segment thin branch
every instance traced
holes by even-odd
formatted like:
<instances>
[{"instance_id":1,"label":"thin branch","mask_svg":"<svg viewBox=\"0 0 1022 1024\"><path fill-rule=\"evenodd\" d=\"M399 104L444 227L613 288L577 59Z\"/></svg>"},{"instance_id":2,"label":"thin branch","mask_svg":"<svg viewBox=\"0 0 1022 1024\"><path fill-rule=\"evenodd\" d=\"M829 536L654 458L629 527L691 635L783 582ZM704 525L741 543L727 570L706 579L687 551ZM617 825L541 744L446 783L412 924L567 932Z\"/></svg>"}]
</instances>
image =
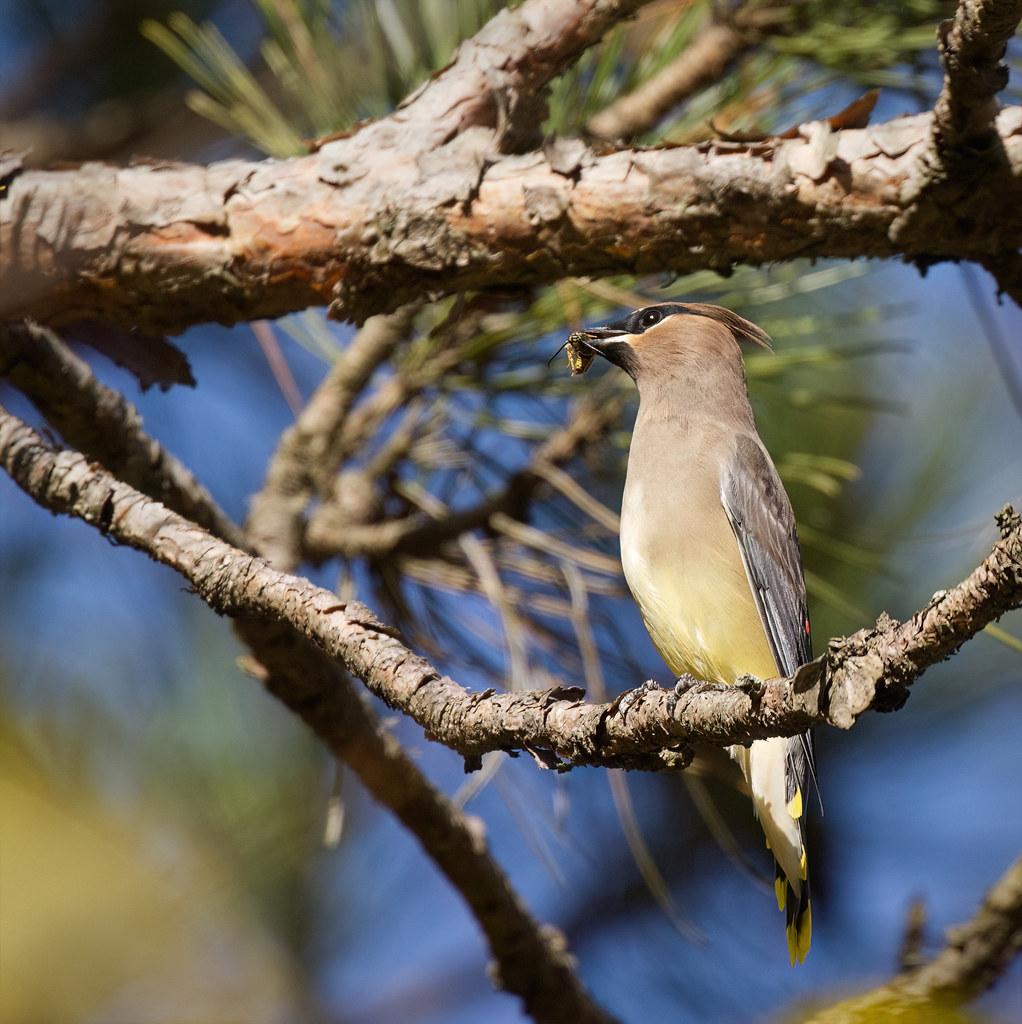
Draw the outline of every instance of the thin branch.
<instances>
[{"instance_id":1,"label":"thin branch","mask_svg":"<svg viewBox=\"0 0 1022 1024\"><path fill-rule=\"evenodd\" d=\"M588 48L597 43L612 25L631 14L649 0L526 0L517 7L502 9L472 38L462 43L451 64L406 98L393 115L367 127L377 139L397 137L420 152L431 150L472 127L497 128L504 152L512 151L516 142L535 138L546 109L536 102L549 82L573 63Z\"/></svg>"},{"instance_id":2,"label":"thin branch","mask_svg":"<svg viewBox=\"0 0 1022 1024\"><path fill-rule=\"evenodd\" d=\"M853 258L984 259L1022 247L1022 108L1007 108L997 118L999 137L1010 166L995 190L974 188L951 212L924 193L912 201L929 226L907 221L891 236L910 204L901 187L930 138L931 116L922 114L863 129L832 130L823 123L803 126L797 138L744 144L719 142L658 150L626 150L599 156L567 140L529 156L501 157L490 132L468 131L426 157L359 133L295 160L187 165L143 165L122 169L90 164L74 170L13 172L0 203L0 319L26 315L45 322L103 318L149 330L181 330L195 323L271 317L332 301L334 315L359 320L417 299L479 288L545 284L564 276L697 270L809 257Z\"/></svg>"},{"instance_id":3,"label":"thin branch","mask_svg":"<svg viewBox=\"0 0 1022 1024\"><path fill-rule=\"evenodd\" d=\"M886 985L828 1008L810 1017L805 1024L864 1024L881 1019L917 1020L919 1011L928 1009L946 1012L977 997L994 984L1022 948L1022 859L1018 859L987 893L972 921L951 931L945 948L930 962L903 972Z\"/></svg>"},{"instance_id":4,"label":"thin branch","mask_svg":"<svg viewBox=\"0 0 1022 1024\"><path fill-rule=\"evenodd\" d=\"M235 546L244 546L242 533L218 506L210 494L185 465L144 432L140 413L122 394L98 381L87 364L78 357L51 330L35 324L0 324L0 375L28 396L43 416L69 443L98 458L122 480L158 500Z\"/></svg>"},{"instance_id":5,"label":"thin branch","mask_svg":"<svg viewBox=\"0 0 1022 1024\"><path fill-rule=\"evenodd\" d=\"M559 1024L575 1021L609 1024L611 1018L591 1001L578 979L562 933L533 919L487 848L481 822L464 814L428 781L378 719L337 662L284 622L240 616L235 624L257 661L256 672L269 691L302 718L337 758L351 766L369 792L405 825L467 903L485 935L495 959L494 980L502 988L521 997L527 1012L536 1020ZM128 475L145 496L136 493L137 502L158 496L178 512L187 510L214 532L238 542L242 534L182 465L142 431L141 417L130 403L95 380L89 369L46 329L0 325L0 371L27 394L64 438L86 448L119 475ZM96 521L101 525L120 514L103 506Z\"/></svg>"},{"instance_id":6,"label":"thin branch","mask_svg":"<svg viewBox=\"0 0 1022 1024\"><path fill-rule=\"evenodd\" d=\"M406 307L396 313L371 319L356 335L334 363L293 426L284 431L269 465L263 487L253 498L246 530L256 548L274 564L291 570L299 563L304 525L302 516L310 500L338 468L337 438L352 408L369 378L407 336L411 326L414 308Z\"/></svg>"},{"instance_id":7,"label":"thin branch","mask_svg":"<svg viewBox=\"0 0 1022 1024\"><path fill-rule=\"evenodd\" d=\"M304 579L281 572L223 542L120 481L76 452L59 451L14 416L0 414L0 461L18 485L49 510L82 518L123 544L131 546L181 573L205 602L218 613L288 623L365 682L376 695L422 724L428 735L476 762L488 750L533 749L554 751L570 765L594 764L648 769L685 763L684 744L697 740L723 746L776 735L794 735L823 722L847 729L867 709L892 710L904 704L910 684L928 667L946 658L988 623L1022 604L1022 520L1008 509L998 516L1003 536L985 560L960 584L939 594L904 624L882 615L875 628L830 643L826 654L805 666L790 680L752 681L734 686L696 685L680 694L648 686L608 705L585 703L580 688L524 693L474 693L438 673L430 664L407 648L388 626L358 601L344 601Z\"/></svg>"},{"instance_id":8,"label":"thin branch","mask_svg":"<svg viewBox=\"0 0 1022 1024\"><path fill-rule=\"evenodd\" d=\"M720 80L731 64L755 46L755 36L743 32L732 23L719 21L716 12L711 12L690 43L668 64L631 92L620 97L592 117L586 125L586 134L594 138L609 141L633 139L652 129L666 114L690 97Z\"/></svg>"},{"instance_id":9,"label":"thin branch","mask_svg":"<svg viewBox=\"0 0 1022 1024\"><path fill-rule=\"evenodd\" d=\"M522 518L537 489L545 482L549 471L571 460L588 440L603 433L620 413L623 401L614 396L579 401L567 424L555 432L535 450L528 464L510 476L501 488L472 507L448 513L441 518L425 519L415 516L367 525L352 524L339 515L333 505L323 505L310 522L306 537L306 552L316 561L337 554L347 557L366 556L378 558L399 554L421 554L434 552L439 545L475 529L491 525L499 514Z\"/></svg>"}]
</instances>

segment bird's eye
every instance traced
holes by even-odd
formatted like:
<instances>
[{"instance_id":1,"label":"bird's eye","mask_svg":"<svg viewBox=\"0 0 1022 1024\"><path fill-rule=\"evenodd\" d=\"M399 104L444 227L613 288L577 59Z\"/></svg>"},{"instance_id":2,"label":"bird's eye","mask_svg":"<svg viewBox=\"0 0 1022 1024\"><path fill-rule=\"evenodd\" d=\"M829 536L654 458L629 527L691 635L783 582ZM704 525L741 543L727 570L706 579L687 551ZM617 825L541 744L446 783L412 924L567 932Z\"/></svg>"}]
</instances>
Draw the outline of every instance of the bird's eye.
<instances>
[{"instance_id":1,"label":"bird's eye","mask_svg":"<svg viewBox=\"0 0 1022 1024\"><path fill-rule=\"evenodd\" d=\"M644 311L640 314L639 321L640 326L644 329L650 328L662 321L663 315L660 310L651 308Z\"/></svg>"}]
</instances>

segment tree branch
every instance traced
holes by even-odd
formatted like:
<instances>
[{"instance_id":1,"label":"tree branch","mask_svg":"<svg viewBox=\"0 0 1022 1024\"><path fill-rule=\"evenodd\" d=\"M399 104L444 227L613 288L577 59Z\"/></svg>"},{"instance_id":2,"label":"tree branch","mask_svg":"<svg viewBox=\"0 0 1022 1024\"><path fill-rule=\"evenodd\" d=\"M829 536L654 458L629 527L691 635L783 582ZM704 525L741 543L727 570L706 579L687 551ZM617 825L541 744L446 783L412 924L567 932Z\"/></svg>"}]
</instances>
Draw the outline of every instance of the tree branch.
<instances>
[{"instance_id":1,"label":"tree branch","mask_svg":"<svg viewBox=\"0 0 1022 1024\"><path fill-rule=\"evenodd\" d=\"M495 960L494 981L500 988L521 997L526 1011L538 1022L610 1024L611 1018L595 1005L579 981L563 935L553 927L535 922L487 848L482 822L464 814L429 782L375 715L339 664L285 622L238 616L236 627L257 661L256 673L268 690L304 720L334 756L351 766L369 792L405 825L467 903L485 935ZM124 398L95 380L88 367L47 330L0 325L0 372L22 389L66 439L85 448L119 475L131 476L140 502L156 496L238 542L241 533L185 468L142 430L139 412ZM117 514L103 506L95 523ZM14 418L0 412L5 426L14 426ZM112 480L93 464L91 469ZM22 426L23 437L33 433ZM74 457L87 466L85 456Z\"/></svg>"},{"instance_id":2,"label":"tree branch","mask_svg":"<svg viewBox=\"0 0 1022 1024\"><path fill-rule=\"evenodd\" d=\"M592 117L586 125L586 134L594 138L609 141L632 139L652 129L670 111L688 98L718 81L731 64L755 45L755 36L743 32L732 23L719 21L716 12L711 12L692 40L677 57L631 92L620 97Z\"/></svg>"},{"instance_id":3,"label":"tree branch","mask_svg":"<svg viewBox=\"0 0 1022 1024\"><path fill-rule=\"evenodd\" d=\"M300 562L304 529L303 514L311 496L326 489L326 480L337 471L339 457L335 452L337 435L370 377L409 334L415 308L407 307L397 313L370 319L334 363L293 426L285 430L270 461L263 487L253 498L246 531L257 550L278 567L291 570Z\"/></svg>"},{"instance_id":4,"label":"tree branch","mask_svg":"<svg viewBox=\"0 0 1022 1024\"><path fill-rule=\"evenodd\" d=\"M97 381L87 363L76 356L53 332L36 324L0 324L0 378L5 377L31 400L43 416L70 443L100 460L121 479L235 546L244 547L243 534L216 503L208 491L184 464L144 432L139 412L123 395Z\"/></svg>"},{"instance_id":5,"label":"tree branch","mask_svg":"<svg viewBox=\"0 0 1022 1024\"><path fill-rule=\"evenodd\" d=\"M1008 41L1022 19L1022 0L960 0L954 18L940 24L939 46L945 74L942 90L935 105L929 136L906 177L900 193L905 210L890 227L894 240L921 232L953 232L973 215L972 200L980 191L997 203L1002 188L1022 179L1016 153L1003 136L1003 117L1022 119L1019 108L1009 108L998 113L997 93L1008 83L1008 69L1002 62ZM1022 249L1022 240L1004 240L977 262L1000 264ZM1018 290L1008 286L1006 290L1019 302Z\"/></svg>"},{"instance_id":6,"label":"tree branch","mask_svg":"<svg viewBox=\"0 0 1022 1024\"><path fill-rule=\"evenodd\" d=\"M620 414L622 403L618 398L604 398L579 401L567 424L554 432L533 454L527 465L511 475L501 488L472 507L449 512L440 518L430 520L415 516L355 527L337 514L334 505L323 505L312 518L306 534L306 552L316 561L337 554L349 558L358 556L381 557L399 554L428 554L444 543L474 529L487 526L499 512L521 519L528 503L549 474L549 470L572 459L585 441L601 433Z\"/></svg>"},{"instance_id":7,"label":"tree branch","mask_svg":"<svg viewBox=\"0 0 1022 1024\"><path fill-rule=\"evenodd\" d=\"M800 669L792 679L728 686L696 685L679 696L656 687L644 688L610 705L585 703L578 688L519 693L470 693L412 652L361 602L345 601L301 578L285 574L223 542L125 484L76 453L57 451L15 416L0 415L0 460L17 484L50 511L76 516L181 573L213 610L233 616L265 618L290 624L361 680L379 697L416 720L430 736L474 761L486 751L536 748L554 751L570 765L594 764L647 769L678 765L677 749L694 740L725 746L774 735L794 735L823 722L847 729L867 709L891 710L904 704L909 686L926 668L950 655L981 628L1022 603L1022 520L1007 509L1000 517L1003 537L971 575L952 589L941 592L904 624L882 616L875 628L830 643L826 654Z\"/></svg>"},{"instance_id":8,"label":"tree branch","mask_svg":"<svg viewBox=\"0 0 1022 1024\"><path fill-rule=\"evenodd\" d=\"M947 945L931 962L899 975L889 983L871 992L842 1002L810 1017L805 1024L864 1024L881 1019L922 1019L912 1015L913 1010L938 1008L946 1012L977 997L997 980L1022 948L1022 859L1018 859L987 893L973 920L949 933Z\"/></svg>"},{"instance_id":9,"label":"tree branch","mask_svg":"<svg viewBox=\"0 0 1022 1024\"><path fill-rule=\"evenodd\" d=\"M472 129L427 155L358 133L299 159L253 163L234 161L209 166L151 165L118 169L90 163L72 171L16 171L0 201L0 317L30 316L45 321L109 319L147 330L181 330L194 323L271 317L334 300L334 313L358 320L417 299L475 288L543 284L563 276L691 270L808 257L904 257L922 261L987 258L1022 246L1022 108L1007 108L997 119L998 132L1012 171L993 189L972 190L951 218L924 193L916 204L942 228L922 230L907 221L894 239L890 230L908 210L900 186L929 140L932 118L924 114L864 129L833 132L823 124L803 125L797 138L748 144L722 143L595 156L579 143L564 142L527 156L501 157L491 131Z\"/></svg>"},{"instance_id":10,"label":"tree branch","mask_svg":"<svg viewBox=\"0 0 1022 1024\"><path fill-rule=\"evenodd\" d=\"M538 110L536 100L547 84L580 56L587 49L599 41L607 30L649 0L526 0L517 7L500 10L474 37L462 43L452 62L404 100L393 115L367 126L376 141L401 139L402 147L426 153L472 127L497 128L504 152L512 151L515 141L534 139L546 112Z\"/></svg>"},{"instance_id":11,"label":"tree branch","mask_svg":"<svg viewBox=\"0 0 1022 1024\"><path fill-rule=\"evenodd\" d=\"M939 32L939 48L945 71L943 87L934 109L933 135L938 153L945 157L950 151L967 147L986 148L997 143L994 123L998 107L996 96L1008 84L1008 67L1002 63L1008 42L1022 19L1022 0L960 0L954 19L943 22Z\"/></svg>"},{"instance_id":12,"label":"tree branch","mask_svg":"<svg viewBox=\"0 0 1022 1024\"><path fill-rule=\"evenodd\" d=\"M239 634L250 646L266 673L261 675L269 691L300 716L337 758L349 765L372 796L398 818L461 895L485 935L495 960L491 973L496 986L521 998L525 1012L540 1024L613 1024L613 1018L594 1003L579 979L562 931L534 920L489 850L482 821L463 812L431 783L383 726L336 662L284 623L240 618Z\"/></svg>"}]
</instances>

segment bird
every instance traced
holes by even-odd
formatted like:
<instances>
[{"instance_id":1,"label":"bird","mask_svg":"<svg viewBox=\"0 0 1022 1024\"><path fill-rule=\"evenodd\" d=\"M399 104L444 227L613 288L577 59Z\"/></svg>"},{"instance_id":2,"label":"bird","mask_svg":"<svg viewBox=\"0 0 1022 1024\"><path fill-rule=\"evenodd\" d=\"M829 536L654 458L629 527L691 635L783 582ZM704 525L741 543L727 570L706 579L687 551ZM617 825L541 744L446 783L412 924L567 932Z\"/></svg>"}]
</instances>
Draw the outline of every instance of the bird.
<instances>
[{"instance_id":1,"label":"bird","mask_svg":"<svg viewBox=\"0 0 1022 1024\"><path fill-rule=\"evenodd\" d=\"M637 385L639 401L628 457L620 523L621 560L625 578L653 643L676 678L726 684L791 675L813 656L802 561L792 505L757 429L749 399L741 343L771 348L770 337L760 328L731 310L712 304L668 302L637 309L622 319L572 334L568 350L572 372L584 371L597 354L626 372ZM805 960L811 942L812 920L806 840L807 786L816 775L811 733L791 738L771 738L728 748L747 781L753 805L775 863L775 892L779 909L785 912L788 953L792 966Z\"/></svg>"}]
</instances>

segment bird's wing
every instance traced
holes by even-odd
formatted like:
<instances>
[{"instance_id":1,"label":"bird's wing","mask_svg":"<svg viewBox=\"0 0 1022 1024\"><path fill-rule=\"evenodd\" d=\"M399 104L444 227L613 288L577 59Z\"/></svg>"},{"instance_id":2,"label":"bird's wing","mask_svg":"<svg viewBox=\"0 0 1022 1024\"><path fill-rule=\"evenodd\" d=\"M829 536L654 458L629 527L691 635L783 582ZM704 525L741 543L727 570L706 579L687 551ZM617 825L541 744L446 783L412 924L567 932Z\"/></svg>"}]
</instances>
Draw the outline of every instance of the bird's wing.
<instances>
[{"instance_id":1,"label":"bird's wing","mask_svg":"<svg viewBox=\"0 0 1022 1024\"><path fill-rule=\"evenodd\" d=\"M738 440L733 456L722 474L721 495L724 508L738 542L744 565L779 673L791 676L798 667L811 659L811 637L802 564L793 512L776 470L760 443L749 435L741 435Z\"/></svg>"},{"instance_id":2,"label":"bird's wing","mask_svg":"<svg viewBox=\"0 0 1022 1024\"><path fill-rule=\"evenodd\" d=\"M741 435L729 463L724 468L721 480L722 503L737 540L748 579L779 672L788 677L812 657L810 627L803 570L794 517L789 500L773 464L757 438ZM807 733L802 740L801 749L815 782L815 772L811 736ZM794 776L803 777L802 766L795 764ZM797 745L792 753L797 762L799 751Z\"/></svg>"}]
</instances>

